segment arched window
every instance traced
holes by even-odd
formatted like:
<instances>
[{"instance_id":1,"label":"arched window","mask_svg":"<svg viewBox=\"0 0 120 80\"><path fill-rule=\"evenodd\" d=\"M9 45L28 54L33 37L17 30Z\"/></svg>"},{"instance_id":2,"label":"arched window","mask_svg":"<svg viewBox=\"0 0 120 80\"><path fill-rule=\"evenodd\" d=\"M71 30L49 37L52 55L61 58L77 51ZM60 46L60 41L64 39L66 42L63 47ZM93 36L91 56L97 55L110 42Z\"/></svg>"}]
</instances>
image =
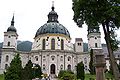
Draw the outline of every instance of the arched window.
<instances>
[{"instance_id":1,"label":"arched window","mask_svg":"<svg viewBox=\"0 0 120 80\"><path fill-rule=\"evenodd\" d=\"M42 50L45 50L45 44L46 46L45 40L44 38L42 41Z\"/></svg>"},{"instance_id":2,"label":"arched window","mask_svg":"<svg viewBox=\"0 0 120 80\"><path fill-rule=\"evenodd\" d=\"M71 59L70 55L68 58L68 61L72 60Z\"/></svg>"},{"instance_id":3,"label":"arched window","mask_svg":"<svg viewBox=\"0 0 120 80\"><path fill-rule=\"evenodd\" d=\"M10 42L9 41L7 45L10 46Z\"/></svg>"},{"instance_id":4,"label":"arched window","mask_svg":"<svg viewBox=\"0 0 120 80\"><path fill-rule=\"evenodd\" d=\"M55 40L54 37L51 41L51 50L55 50Z\"/></svg>"},{"instance_id":5,"label":"arched window","mask_svg":"<svg viewBox=\"0 0 120 80\"><path fill-rule=\"evenodd\" d=\"M70 69L71 71L71 65L70 64L67 66L69 71Z\"/></svg>"},{"instance_id":6,"label":"arched window","mask_svg":"<svg viewBox=\"0 0 120 80\"><path fill-rule=\"evenodd\" d=\"M8 54L7 56L6 54L6 62L8 62L9 58Z\"/></svg>"},{"instance_id":7,"label":"arched window","mask_svg":"<svg viewBox=\"0 0 120 80\"><path fill-rule=\"evenodd\" d=\"M38 56L35 56L35 60L38 61Z\"/></svg>"},{"instance_id":8,"label":"arched window","mask_svg":"<svg viewBox=\"0 0 120 80\"><path fill-rule=\"evenodd\" d=\"M5 64L5 69L9 68L8 67L8 64Z\"/></svg>"},{"instance_id":9,"label":"arched window","mask_svg":"<svg viewBox=\"0 0 120 80\"><path fill-rule=\"evenodd\" d=\"M64 41L65 40L61 39L61 50L64 50Z\"/></svg>"}]
</instances>

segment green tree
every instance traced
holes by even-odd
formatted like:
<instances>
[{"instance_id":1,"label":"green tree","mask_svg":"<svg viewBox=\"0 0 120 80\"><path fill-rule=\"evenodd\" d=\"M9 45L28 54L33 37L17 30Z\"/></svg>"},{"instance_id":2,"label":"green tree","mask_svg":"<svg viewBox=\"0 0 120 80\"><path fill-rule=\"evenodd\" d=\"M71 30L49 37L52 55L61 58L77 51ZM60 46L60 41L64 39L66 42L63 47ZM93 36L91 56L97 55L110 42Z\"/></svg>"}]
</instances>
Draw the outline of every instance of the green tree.
<instances>
[{"instance_id":1,"label":"green tree","mask_svg":"<svg viewBox=\"0 0 120 80\"><path fill-rule=\"evenodd\" d=\"M85 77L84 66L83 62L81 62L77 64L77 79L85 80L84 79Z\"/></svg>"},{"instance_id":2,"label":"green tree","mask_svg":"<svg viewBox=\"0 0 120 80\"><path fill-rule=\"evenodd\" d=\"M73 72L69 70L60 70L59 75L58 73L58 78L62 79L73 80L75 79L76 80L76 78Z\"/></svg>"},{"instance_id":3,"label":"green tree","mask_svg":"<svg viewBox=\"0 0 120 80\"><path fill-rule=\"evenodd\" d=\"M120 25L120 0L73 0L73 4L74 18L73 18L75 22L76 22L79 27L81 27L85 22L88 26L88 31L91 28L97 28L101 25L102 25L105 37L105 40L107 45L108 51L110 58L110 63L112 67L114 76L115 78L115 80L120 80L120 76L117 65L115 61L115 58L113 54L114 46L117 46L117 42L115 41L118 41L114 38L114 35L112 36L111 37L112 33L115 33L115 29L118 29Z\"/></svg>"},{"instance_id":4,"label":"green tree","mask_svg":"<svg viewBox=\"0 0 120 80\"><path fill-rule=\"evenodd\" d=\"M42 75L41 67L37 64L36 64L34 68L35 73L35 77L38 78L42 78L41 74Z\"/></svg>"},{"instance_id":5,"label":"green tree","mask_svg":"<svg viewBox=\"0 0 120 80\"><path fill-rule=\"evenodd\" d=\"M91 49L90 54L90 59L89 66L89 70L90 74L94 75L95 73L95 67L93 63L93 49Z\"/></svg>"},{"instance_id":6,"label":"green tree","mask_svg":"<svg viewBox=\"0 0 120 80\"><path fill-rule=\"evenodd\" d=\"M22 69L22 65L21 60L19 54L18 54L16 55L15 56L13 60L12 58L12 60L9 67L6 69L6 72L4 72L4 76L5 78L3 79L8 80L22 80L21 77Z\"/></svg>"},{"instance_id":7,"label":"green tree","mask_svg":"<svg viewBox=\"0 0 120 80\"><path fill-rule=\"evenodd\" d=\"M22 76L22 80L32 80L33 78L33 71L32 66L33 68L33 64L30 59L22 71L23 72Z\"/></svg>"},{"instance_id":8,"label":"green tree","mask_svg":"<svg viewBox=\"0 0 120 80\"><path fill-rule=\"evenodd\" d=\"M111 64L109 67L110 70L108 72L113 75L113 72Z\"/></svg>"}]
</instances>

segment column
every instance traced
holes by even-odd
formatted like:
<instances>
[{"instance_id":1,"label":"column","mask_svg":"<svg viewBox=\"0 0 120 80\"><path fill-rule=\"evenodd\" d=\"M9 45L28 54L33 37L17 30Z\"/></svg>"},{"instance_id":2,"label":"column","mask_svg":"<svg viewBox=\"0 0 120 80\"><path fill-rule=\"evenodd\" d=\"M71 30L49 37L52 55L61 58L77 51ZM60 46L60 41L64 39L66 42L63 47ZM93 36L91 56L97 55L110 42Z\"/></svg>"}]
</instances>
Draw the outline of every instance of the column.
<instances>
[{"instance_id":1,"label":"column","mask_svg":"<svg viewBox=\"0 0 120 80\"><path fill-rule=\"evenodd\" d=\"M106 62L105 61L104 54L101 53L103 52L102 49L93 49L94 60L94 64L96 69L96 80L105 80L105 76L104 71Z\"/></svg>"}]
</instances>

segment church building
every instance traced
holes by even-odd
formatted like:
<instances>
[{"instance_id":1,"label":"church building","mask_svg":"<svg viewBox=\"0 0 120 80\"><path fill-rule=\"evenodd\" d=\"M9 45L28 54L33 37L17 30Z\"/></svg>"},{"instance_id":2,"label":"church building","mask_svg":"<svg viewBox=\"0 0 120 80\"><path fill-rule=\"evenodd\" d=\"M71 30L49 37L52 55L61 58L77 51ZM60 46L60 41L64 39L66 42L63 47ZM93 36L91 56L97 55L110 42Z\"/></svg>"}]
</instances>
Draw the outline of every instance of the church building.
<instances>
[{"instance_id":1,"label":"church building","mask_svg":"<svg viewBox=\"0 0 120 80\"><path fill-rule=\"evenodd\" d=\"M28 61L29 60L31 60L33 64L38 64L41 66L42 72L49 75L50 74L58 75L59 71L62 70L70 70L74 72L76 72L76 66L79 62L83 61L85 69L85 73L89 73L89 66L90 56L88 52L84 52L83 47L83 42L82 38L77 38L75 39L75 43L71 43L71 37L69 32L66 28L66 27L61 24L60 23L58 20L58 15L55 11L55 9L54 5L53 5L48 15L48 19L46 23L39 28L36 33L34 38L34 42L32 44L32 48L30 52L25 52L17 50L17 41L18 37L17 30L14 25L14 16L13 16L10 27L9 26L6 32L4 32L4 39L1 56L0 73L2 74L5 70L10 64L15 55L15 54L19 53L22 61L22 66L24 67ZM99 30L100 29L88 29L88 35L86 35L88 38L88 47L89 49L94 48L101 48L101 34Z\"/></svg>"}]
</instances>

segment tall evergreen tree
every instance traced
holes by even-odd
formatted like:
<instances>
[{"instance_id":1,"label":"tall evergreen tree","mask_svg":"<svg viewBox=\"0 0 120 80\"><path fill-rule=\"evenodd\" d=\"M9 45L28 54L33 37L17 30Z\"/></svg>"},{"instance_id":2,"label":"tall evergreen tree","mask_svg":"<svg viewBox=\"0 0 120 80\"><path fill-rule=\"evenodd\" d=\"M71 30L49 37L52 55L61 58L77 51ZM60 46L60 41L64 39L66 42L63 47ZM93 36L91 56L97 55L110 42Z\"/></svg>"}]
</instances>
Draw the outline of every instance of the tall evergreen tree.
<instances>
[{"instance_id":1,"label":"tall evergreen tree","mask_svg":"<svg viewBox=\"0 0 120 80\"><path fill-rule=\"evenodd\" d=\"M23 72L22 76L22 80L32 80L34 78L33 73L33 68L32 70L33 64L30 59L22 71Z\"/></svg>"},{"instance_id":2,"label":"tall evergreen tree","mask_svg":"<svg viewBox=\"0 0 120 80\"><path fill-rule=\"evenodd\" d=\"M35 73L35 77L38 78L42 78L41 74L42 75L41 67L37 64L36 64L34 68Z\"/></svg>"},{"instance_id":3,"label":"tall evergreen tree","mask_svg":"<svg viewBox=\"0 0 120 80\"><path fill-rule=\"evenodd\" d=\"M5 78L3 79L8 80L22 80L21 77L22 69L22 65L21 60L19 54L17 54L17 56L16 54L14 58L11 62L10 65L7 69L5 73L4 71L4 76Z\"/></svg>"},{"instance_id":4,"label":"tall evergreen tree","mask_svg":"<svg viewBox=\"0 0 120 80\"><path fill-rule=\"evenodd\" d=\"M93 63L93 49L91 49L90 54L90 60L89 65L90 71L89 69L90 74L93 74L91 75L95 74L95 67Z\"/></svg>"},{"instance_id":5,"label":"tall evergreen tree","mask_svg":"<svg viewBox=\"0 0 120 80\"><path fill-rule=\"evenodd\" d=\"M120 80L120 75L117 65L115 61L115 56L114 58L113 51L115 49L111 47L116 46L117 46L117 42L115 41L118 41L114 38L114 34L113 36L111 36L115 31L116 28L117 30L120 26L120 0L72 0L73 2L73 8L74 14L74 18L73 18L75 22L76 22L79 27L81 27L84 23L84 22L88 25L88 29L93 27L94 28L98 27L97 28L101 25L102 25L105 37L105 40L107 45L108 51L110 58L110 63L112 67L114 76L115 78L115 80Z\"/></svg>"},{"instance_id":6,"label":"tall evergreen tree","mask_svg":"<svg viewBox=\"0 0 120 80\"><path fill-rule=\"evenodd\" d=\"M85 76L84 66L83 62L81 62L77 64L77 79L79 79L84 80Z\"/></svg>"}]
</instances>

